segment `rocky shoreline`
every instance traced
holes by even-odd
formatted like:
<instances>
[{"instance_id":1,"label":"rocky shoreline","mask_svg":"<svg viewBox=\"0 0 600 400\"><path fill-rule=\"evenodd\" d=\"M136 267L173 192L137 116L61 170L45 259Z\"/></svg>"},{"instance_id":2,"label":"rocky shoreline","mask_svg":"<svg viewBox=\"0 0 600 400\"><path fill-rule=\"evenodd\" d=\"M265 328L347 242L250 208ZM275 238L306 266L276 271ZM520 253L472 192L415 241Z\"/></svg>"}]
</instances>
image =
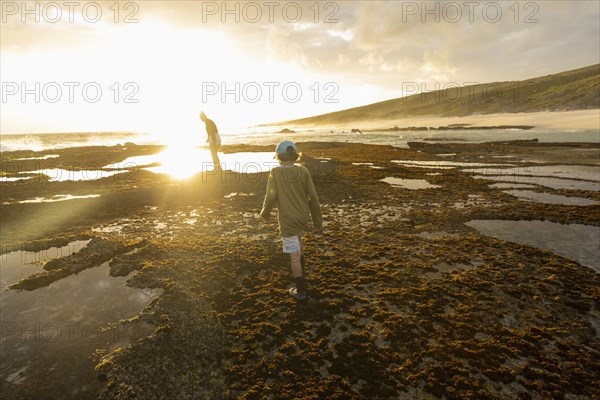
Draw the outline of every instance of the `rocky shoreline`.
<instances>
[{"instance_id":1,"label":"rocky shoreline","mask_svg":"<svg viewBox=\"0 0 600 400\"><path fill-rule=\"evenodd\" d=\"M93 360L102 387L98 399L222 398L435 399L586 399L600 396L595 371L600 370L600 274L575 261L538 248L485 236L465 224L472 220L540 220L600 227L600 205L578 206L523 201L490 186L493 180L475 179L470 171L402 165L394 161L483 163L528 166L568 164L598 166L597 144L500 143L482 144L429 143L416 149L345 143L299 143L323 205L325 235L306 234L310 301L299 306L286 293L291 273L278 241L276 219L258 225L256 215L262 202L267 173L244 174L229 172L198 175L181 182L137 168L95 181L48 182L43 180L2 182L2 253L17 249L39 250L81 238L91 239L96 251L46 263L44 274L74 272L110 260L111 274L129 277L128 285L140 288L162 288L164 292L128 324L150 324L155 332L133 344L96 354ZM132 145L104 149L96 161L99 166L121 161L130 155L152 154L162 148ZM7 399L41 395L33 377L16 384L1 383ZM94 192L100 197L39 204L18 203L31 197ZM99 149L61 149L52 163L82 162ZM412 190L391 186L381 181L387 177L426 181L440 188ZM600 192L536 187L535 191L600 201ZM31 290L49 284L51 280L26 278L14 288ZM225 152L272 151L272 147L242 145L225 147ZM3 165L38 154L2 154ZM41 170L45 165L25 165L27 171Z\"/></svg>"},{"instance_id":2,"label":"rocky shoreline","mask_svg":"<svg viewBox=\"0 0 600 400\"><path fill-rule=\"evenodd\" d=\"M376 130L379 131L395 132L408 131L452 131L475 130L530 130L535 128L535 126L529 125L504 125L482 126L460 123L452 124L445 126L431 127L433 126L411 126L399 128L397 125L391 128ZM375 131L373 130L363 130L366 132Z\"/></svg>"}]
</instances>

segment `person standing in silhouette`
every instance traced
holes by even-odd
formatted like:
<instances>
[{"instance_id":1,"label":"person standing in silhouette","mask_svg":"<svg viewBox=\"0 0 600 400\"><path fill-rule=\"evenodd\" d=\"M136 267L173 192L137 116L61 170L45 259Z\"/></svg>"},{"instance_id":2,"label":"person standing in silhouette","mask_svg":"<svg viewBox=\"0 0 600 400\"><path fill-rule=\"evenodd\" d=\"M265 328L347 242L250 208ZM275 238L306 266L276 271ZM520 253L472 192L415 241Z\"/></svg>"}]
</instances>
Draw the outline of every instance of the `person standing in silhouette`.
<instances>
[{"instance_id":1,"label":"person standing in silhouette","mask_svg":"<svg viewBox=\"0 0 600 400\"><path fill-rule=\"evenodd\" d=\"M210 149L213 163L214 163L215 169L220 169L220 161L218 155L218 151L221 144L221 138L220 138L216 124L210 119L208 119L205 113L201 111L200 118L205 124L206 131L208 136L207 141L209 144Z\"/></svg>"}]
</instances>

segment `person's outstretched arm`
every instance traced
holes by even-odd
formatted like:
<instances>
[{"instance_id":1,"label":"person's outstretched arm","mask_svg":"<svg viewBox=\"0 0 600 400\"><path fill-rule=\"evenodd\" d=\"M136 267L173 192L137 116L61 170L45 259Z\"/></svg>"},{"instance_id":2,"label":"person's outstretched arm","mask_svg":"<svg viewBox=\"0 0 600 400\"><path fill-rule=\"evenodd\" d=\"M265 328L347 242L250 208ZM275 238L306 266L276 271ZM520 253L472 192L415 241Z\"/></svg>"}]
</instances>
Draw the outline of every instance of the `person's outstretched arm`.
<instances>
[{"instance_id":1,"label":"person's outstretched arm","mask_svg":"<svg viewBox=\"0 0 600 400\"><path fill-rule=\"evenodd\" d=\"M277 195L276 186L274 180L273 171L271 171L268 178L267 186L264 200L262 209L260 215L263 219L268 220L271 212L276 203Z\"/></svg>"},{"instance_id":2,"label":"person's outstretched arm","mask_svg":"<svg viewBox=\"0 0 600 400\"><path fill-rule=\"evenodd\" d=\"M319 200L313 183L312 178L308 170L306 170L306 183L307 193L311 214L311 218L313 222L313 225L316 230L322 230L323 223L321 210Z\"/></svg>"}]
</instances>

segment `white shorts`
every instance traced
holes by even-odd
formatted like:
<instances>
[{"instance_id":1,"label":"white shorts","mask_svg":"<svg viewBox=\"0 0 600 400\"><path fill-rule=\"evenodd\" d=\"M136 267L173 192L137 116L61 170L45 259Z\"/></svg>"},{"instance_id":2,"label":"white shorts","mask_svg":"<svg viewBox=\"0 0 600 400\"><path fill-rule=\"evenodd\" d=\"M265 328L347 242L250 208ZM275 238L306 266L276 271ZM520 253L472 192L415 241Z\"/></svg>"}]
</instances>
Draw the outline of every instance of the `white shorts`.
<instances>
[{"instance_id":1,"label":"white shorts","mask_svg":"<svg viewBox=\"0 0 600 400\"><path fill-rule=\"evenodd\" d=\"M215 147L219 148L221 145L221 139L219 134L217 134L213 137L209 137L208 141L210 148Z\"/></svg>"},{"instance_id":2,"label":"white shorts","mask_svg":"<svg viewBox=\"0 0 600 400\"><path fill-rule=\"evenodd\" d=\"M297 236L292 236L290 237L282 237L283 247L283 252L286 253L292 253L299 252L301 248L300 245L299 237Z\"/></svg>"}]
</instances>

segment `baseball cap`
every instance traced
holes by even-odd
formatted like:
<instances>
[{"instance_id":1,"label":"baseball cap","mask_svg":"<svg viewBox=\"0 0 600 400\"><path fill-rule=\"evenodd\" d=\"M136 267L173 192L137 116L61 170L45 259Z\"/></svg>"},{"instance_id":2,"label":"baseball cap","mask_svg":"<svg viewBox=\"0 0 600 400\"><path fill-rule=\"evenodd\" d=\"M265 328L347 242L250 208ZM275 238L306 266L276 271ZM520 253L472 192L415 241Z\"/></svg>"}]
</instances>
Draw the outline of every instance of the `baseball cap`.
<instances>
[{"instance_id":1,"label":"baseball cap","mask_svg":"<svg viewBox=\"0 0 600 400\"><path fill-rule=\"evenodd\" d=\"M294 153L298 152L297 151L297 147L292 141L286 140L280 142L277 146L275 151L277 155L281 155L287 153L289 147L291 147Z\"/></svg>"}]
</instances>

